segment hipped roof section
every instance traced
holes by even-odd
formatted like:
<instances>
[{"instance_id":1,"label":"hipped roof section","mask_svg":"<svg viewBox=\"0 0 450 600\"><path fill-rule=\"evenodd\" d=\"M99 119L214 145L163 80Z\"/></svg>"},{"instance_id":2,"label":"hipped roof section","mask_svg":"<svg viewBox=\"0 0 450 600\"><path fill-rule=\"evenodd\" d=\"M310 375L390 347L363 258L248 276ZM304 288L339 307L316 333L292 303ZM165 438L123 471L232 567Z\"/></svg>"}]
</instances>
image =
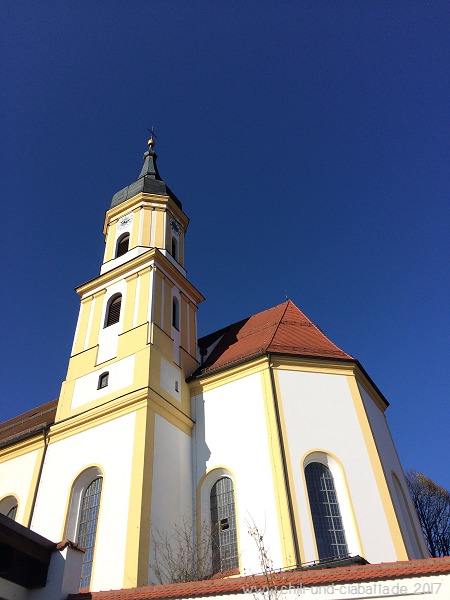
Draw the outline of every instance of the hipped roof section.
<instances>
[{"instance_id":1,"label":"hipped roof section","mask_svg":"<svg viewBox=\"0 0 450 600\"><path fill-rule=\"evenodd\" d=\"M229 367L256 356L267 353L285 354L319 358L353 360L353 357L338 347L294 305L296 304L289 300L281 304L252 316L199 339L200 353L205 359L195 376L199 376Z\"/></svg>"}]
</instances>

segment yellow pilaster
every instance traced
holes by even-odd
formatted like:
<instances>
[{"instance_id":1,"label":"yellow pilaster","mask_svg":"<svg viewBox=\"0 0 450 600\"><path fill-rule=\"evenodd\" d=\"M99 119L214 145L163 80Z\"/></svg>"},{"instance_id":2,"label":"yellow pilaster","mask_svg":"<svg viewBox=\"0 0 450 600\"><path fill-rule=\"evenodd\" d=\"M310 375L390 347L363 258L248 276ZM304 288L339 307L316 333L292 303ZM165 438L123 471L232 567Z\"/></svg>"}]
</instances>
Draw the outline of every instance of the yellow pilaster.
<instances>
[{"instance_id":1,"label":"yellow pilaster","mask_svg":"<svg viewBox=\"0 0 450 600\"><path fill-rule=\"evenodd\" d=\"M89 334L88 347L92 347L98 344L98 340L99 330L102 326L101 319L103 307L103 299L106 293L106 290L102 290L94 294L94 298L93 315Z\"/></svg>"},{"instance_id":2,"label":"yellow pilaster","mask_svg":"<svg viewBox=\"0 0 450 600\"><path fill-rule=\"evenodd\" d=\"M138 274L136 273L126 278L127 287L126 302L124 315L123 330L127 331L133 327L134 314L135 310L136 292Z\"/></svg>"},{"instance_id":3,"label":"yellow pilaster","mask_svg":"<svg viewBox=\"0 0 450 600\"><path fill-rule=\"evenodd\" d=\"M74 355L80 352L85 348L85 344L89 320L93 297L91 295L90 297L82 299L80 305L80 313L78 327L76 334L73 352Z\"/></svg>"},{"instance_id":4,"label":"yellow pilaster","mask_svg":"<svg viewBox=\"0 0 450 600\"><path fill-rule=\"evenodd\" d=\"M187 297L183 294L181 294L181 307L180 305L181 316L180 322L181 328L181 346L188 352L188 331L189 323L188 325L189 315L189 301Z\"/></svg>"},{"instance_id":5,"label":"yellow pilaster","mask_svg":"<svg viewBox=\"0 0 450 600\"><path fill-rule=\"evenodd\" d=\"M115 243L116 229L117 221L113 221L108 224L106 238L105 263L113 258L114 258L114 249Z\"/></svg>"},{"instance_id":6,"label":"yellow pilaster","mask_svg":"<svg viewBox=\"0 0 450 600\"><path fill-rule=\"evenodd\" d=\"M129 249L136 248L139 244L138 238L139 236L140 220L140 216L141 212L138 206L133 212L134 216L130 239Z\"/></svg>"},{"instance_id":7,"label":"yellow pilaster","mask_svg":"<svg viewBox=\"0 0 450 600\"><path fill-rule=\"evenodd\" d=\"M166 278L164 278L163 287L164 285L164 320L163 329L170 337L171 333L172 306L172 286L170 281Z\"/></svg>"},{"instance_id":8,"label":"yellow pilaster","mask_svg":"<svg viewBox=\"0 0 450 600\"><path fill-rule=\"evenodd\" d=\"M149 267L139 272L139 279L140 283L139 296L138 323L139 324L146 323L149 319L149 300L150 278L150 273L151 269Z\"/></svg>"},{"instance_id":9,"label":"yellow pilaster","mask_svg":"<svg viewBox=\"0 0 450 600\"><path fill-rule=\"evenodd\" d=\"M151 224L152 222L152 211L150 207L145 207L142 211L142 217L143 221L142 226L142 238L141 245L145 246L150 247Z\"/></svg>"},{"instance_id":10,"label":"yellow pilaster","mask_svg":"<svg viewBox=\"0 0 450 600\"><path fill-rule=\"evenodd\" d=\"M390 493L387 484L386 477L370 424L356 380L354 376L347 376L348 383L367 450L387 521L397 556L397 560L409 560L399 525Z\"/></svg>"}]
</instances>

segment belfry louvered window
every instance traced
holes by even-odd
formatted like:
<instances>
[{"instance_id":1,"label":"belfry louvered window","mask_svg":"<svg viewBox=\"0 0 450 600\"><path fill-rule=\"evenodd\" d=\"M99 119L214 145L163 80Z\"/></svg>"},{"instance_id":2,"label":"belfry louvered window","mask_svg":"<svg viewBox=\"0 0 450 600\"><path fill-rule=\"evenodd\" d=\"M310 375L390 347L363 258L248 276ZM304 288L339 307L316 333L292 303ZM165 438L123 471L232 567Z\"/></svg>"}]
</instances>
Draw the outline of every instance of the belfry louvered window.
<instances>
[{"instance_id":1,"label":"belfry louvered window","mask_svg":"<svg viewBox=\"0 0 450 600\"><path fill-rule=\"evenodd\" d=\"M102 484L102 477L97 477L86 489L82 497L79 519L77 539L77 544L86 550L83 557L83 561L80 585L80 589L84 589L89 588L90 584L93 560L98 519Z\"/></svg>"},{"instance_id":2,"label":"belfry louvered window","mask_svg":"<svg viewBox=\"0 0 450 600\"><path fill-rule=\"evenodd\" d=\"M110 300L108 305L106 319L105 323L105 327L112 325L119 322L120 318L121 304L122 298L121 294L115 296Z\"/></svg>"},{"instance_id":3,"label":"belfry louvered window","mask_svg":"<svg viewBox=\"0 0 450 600\"><path fill-rule=\"evenodd\" d=\"M123 255L128 252L129 246L130 237L128 233L126 233L121 236L118 240L116 250L116 257L119 257Z\"/></svg>"},{"instance_id":4,"label":"belfry louvered window","mask_svg":"<svg viewBox=\"0 0 450 600\"><path fill-rule=\"evenodd\" d=\"M305 474L310 506L319 559L324 560L348 556L348 548L333 476L329 468L320 462L312 462L305 467Z\"/></svg>"},{"instance_id":5,"label":"belfry louvered window","mask_svg":"<svg viewBox=\"0 0 450 600\"><path fill-rule=\"evenodd\" d=\"M224 572L238 567L238 553L235 506L233 483L231 479L227 477L223 477L216 482L211 489L210 498L212 537L212 559L214 572Z\"/></svg>"}]
</instances>

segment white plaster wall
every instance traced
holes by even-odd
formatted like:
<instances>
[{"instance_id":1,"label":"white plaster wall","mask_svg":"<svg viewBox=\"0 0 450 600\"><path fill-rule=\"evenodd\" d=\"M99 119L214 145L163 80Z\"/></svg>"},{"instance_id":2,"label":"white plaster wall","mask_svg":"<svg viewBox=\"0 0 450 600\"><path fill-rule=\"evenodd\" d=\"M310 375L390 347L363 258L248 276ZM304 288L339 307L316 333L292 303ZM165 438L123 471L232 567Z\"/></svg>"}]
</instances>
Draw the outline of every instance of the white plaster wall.
<instances>
[{"instance_id":1,"label":"white plaster wall","mask_svg":"<svg viewBox=\"0 0 450 600\"><path fill-rule=\"evenodd\" d=\"M59 541L64 538L64 531L73 482L81 472L90 466L97 465L103 473L103 484L95 550L93 575L91 585L92 590L121 588L123 584L125 551L129 505L131 473L135 425L135 412L126 415L49 445L46 457L32 525L33 530L54 541Z\"/></svg>"},{"instance_id":2,"label":"white plaster wall","mask_svg":"<svg viewBox=\"0 0 450 600\"><path fill-rule=\"evenodd\" d=\"M161 358L160 377L160 381L161 387L171 395L175 399L179 402L181 402L181 374L180 370L175 367L163 358Z\"/></svg>"},{"instance_id":3,"label":"white plaster wall","mask_svg":"<svg viewBox=\"0 0 450 600\"><path fill-rule=\"evenodd\" d=\"M360 391L374 436L390 491L401 526L403 536L408 552L409 558L420 558L427 557L428 553L420 525L416 516L415 509L410 496L399 459L390 432L385 415L376 405L364 389L359 385ZM395 473L402 490L396 490L392 474Z\"/></svg>"},{"instance_id":4,"label":"white plaster wall","mask_svg":"<svg viewBox=\"0 0 450 600\"><path fill-rule=\"evenodd\" d=\"M269 451L261 374L254 374L208 391L193 398L193 407L196 423L195 433L194 480L197 485L204 473L219 467L225 467L232 475L234 480L240 559L241 567L248 573L258 573L261 569L255 543L248 534L248 524L253 520L263 534L265 545L276 568L282 567L282 561L272 468ZM209 506L197 507L205 520L210 519ZM209 485L205 495L208 499L210 489L216 478L208 478L204 485ZM217 478L221 475L219 470Z\"/></svg>"},{"instance_id":5,"label":"white plaster wall","mask_svg":"<svg viewBox=\"0 0 450 600\"><path fill-rule=\"evenodd\" d=\"M154 450L152 485L151 524L152 529L150 555L149 580L155 582L152 566L152 560L154 552L153 535L158 540L155 530L159 531L161 535L169 535L182 526L184 519L189 526L193 522L192 499L192 473L191 469L192 441L191 437L164 419L161 415L155 414L155 423Z\"/></svg>"},{"instance_id":6,"label":"white plaster wall","mask_svg":"<svg viewBox=\"0 0 450 600\"><path fill-rule=\"evenodd\" d=\"M118 335L122 332L123 328L124 313L126 304L126 296L127 284L125 280L121 280L108 287L107 291L103 298L102 316L100 321L99 327L97 365L116 357L118 345ZM119 322L104 328L105 321L106 309L110 298L118 293L122 294L120 318Z\"/></svg>"},{"instance_id":7,"label":"white plaster wall","mask_svg":"<svg viewBox=\"0 0 450 600\"><path fill-rule=\"evenodd\" d=\"M6 497L11 495L16 497L18 501L18 508L15 520L19 523L26 526L29 524L24 522L24 514L26 503L32 490L31 491L33 473L35 468L38 457L38 451L36 450L20 456L18 456L7 461L0 463L0 501Z\"/></svg>"},{"instance_id":8,"label":"white plaster wall","mask_svg":"<svg viewBox=\"0 0 450 600\"><path fill-rule=\"evenodd\" d=\"M278 374L287 438L287 442L293 474L305 554L304 560L309 561L316 559L312 525L309 515L309 506L306 486L303 474L303 461L307 453L319 450L335 456L342 465L363 547L358 551L370 562L393 561L397 558L374 475L346 377L342 375L283 370L279 370ZM353 525L346 520L344 524L346 530ZM340 504L348 500L338 495ZM348 549L352 553L358 549L353 547Z\"/></svg>"},{"instance_id":9,"label":"white plaster wall","mask_svg":"<svg viewBox=\"0 0 450 600\"><path fill-rule=\"evenodd\" d=\"M77 379L75 383L71 406L72 409L83 405L118 391L132 385L134 380L135 354L111 364L106 368L100 368L84 376ZM108 384L106 387L97 390L99 377L102 373L107 371L109 373Z\"/></svg>"}]
</instances>

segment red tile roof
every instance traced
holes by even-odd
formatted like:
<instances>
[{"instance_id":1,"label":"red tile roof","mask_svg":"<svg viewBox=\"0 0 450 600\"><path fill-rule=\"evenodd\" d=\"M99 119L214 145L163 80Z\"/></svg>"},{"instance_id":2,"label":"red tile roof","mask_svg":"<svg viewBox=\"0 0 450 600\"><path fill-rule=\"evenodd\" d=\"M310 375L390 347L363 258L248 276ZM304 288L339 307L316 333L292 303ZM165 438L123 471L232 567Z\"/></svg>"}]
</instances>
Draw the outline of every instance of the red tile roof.
<instances>
[{"instance_id":1,"label":"red tile roof","mask_svg":"<svg viewBox=\"0 0 450 600\"><path fill-rule=\"evenodd\" d=\"M39 434L44 428L52 425L55 421L55 417L57 408L58 400L54 400L24 413L0 424L0 448L17 442L28 437Z\"/></svg>"},{"instance_id":2,"label":"red tile roof","mask_svg":"<svg viewBox=\"0 0 450 600\"><path fill-rule=\"evenodd\" d=\"M204 374L224 368L265 353L271 353L293 354L310 357L342 359L353 359L350 355L346 353L329 340L290 300L231 325L200 339L199 344L201 353L208 356L196 375ZM217 343L209 355L207 350Z\"/></svg>"},{"instance_id":3,"label":"red tile roof","mask_svg":"<svg viewBox=\"0 0 450 600\"><path fill-rule=\"evenodd\" d=\"M153 600L173 598L185 598L223 594L242 593L248 588L253 588L247 591L252 594L256 588L262 589L268 585L274 588L280 588L288 585L299 587L321 586L342 583L353 583L413 577L450 574L450 557L442 557L391 563L371 564L322 569L318 570L310 569L277 573L269 575L269 584L266 575L251 576L218 580L216 579L196 582L149 586L137 588L112 591L90 592L69 595L67 600Z\"/></svg>"}]
</instances>

